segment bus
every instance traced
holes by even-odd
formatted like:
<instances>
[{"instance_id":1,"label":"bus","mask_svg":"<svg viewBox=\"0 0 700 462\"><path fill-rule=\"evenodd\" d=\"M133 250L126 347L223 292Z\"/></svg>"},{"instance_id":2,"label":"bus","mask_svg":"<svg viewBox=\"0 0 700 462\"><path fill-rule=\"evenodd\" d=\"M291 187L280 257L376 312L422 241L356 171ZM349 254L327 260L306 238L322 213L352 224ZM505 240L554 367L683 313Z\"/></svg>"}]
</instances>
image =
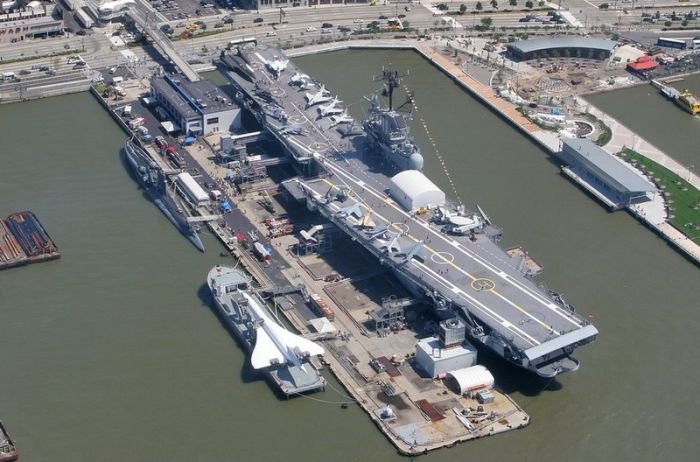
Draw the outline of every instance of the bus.
<instances>
[{"instance_id":1,"label":"bus","mask_svg":"<svg viewBox=\"0 0 700 462\"><path fill-rule=\"evenodd\" d=\"M657 45L659 46L671 48L683 49L687 48L687 42L685 39L681 39L669 38L659 37L657 40Z\"/></svg>"},{"instance_id":2,"label":"bus","mask_svg":"<svg viewBox=\"0 0 700 462\"><path fill-rule=\"evenodd\" d=\"M257 39L254 37L243 37L243 38L231 40L228 43L227 49L231 49L235 47L242 46L246 44L250 44L257 45Z\"/></svg>"},{"instance_id":3,"label":"bus","mask_svg":"<svg viewBox=\"0 0 700 462\"><path fill-rule=\"evenodd\" d=\"M75 18L81 26L87 29L92 28L94 24L92 19L88 13L84 9L80 8L75 11Z\"/></svg>"}]
</instances>

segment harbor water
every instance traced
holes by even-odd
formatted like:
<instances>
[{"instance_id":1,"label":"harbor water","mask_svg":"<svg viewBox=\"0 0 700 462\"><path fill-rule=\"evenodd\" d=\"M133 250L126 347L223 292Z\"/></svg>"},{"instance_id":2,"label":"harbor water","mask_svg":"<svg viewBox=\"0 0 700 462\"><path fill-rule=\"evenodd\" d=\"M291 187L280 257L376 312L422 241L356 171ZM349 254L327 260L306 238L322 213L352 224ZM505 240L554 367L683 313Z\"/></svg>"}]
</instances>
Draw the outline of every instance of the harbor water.
<instances>
[{"instance_id":1,"label":"harbor water","mask_svg":"<svg viewBox=\"0 0 700 462\"><path fill-rule=\"evenodd\" d=\"M589 96L585 98L600 109L621 121L631 129L685 166L690 168L696 175L700 173L700 116L693 116L678 105L662 96L658 90L650 85L642 86ZM687 89L700 96L700 74L683 78L671 84L680 91ZM663 126L658 124L663 120Z\"/></svg>"},{"instance_id":2,"label":"harbor water","mask_svg":"<svg viewBox=\"0 0 700 462\"><path fill-rule=\"evenodd\" d=\"M373 461L402 459L357 406L341 409L337 382L325 393L280 402L263 380L256 380L246 371L244 354L215 317L203 279L211 265L224 260L213 237L203 235L207 253L200 255L142 195L118 155L124 135L89 93L0 107L0 120L5 130L0 188L0 215L27 208L35 212L61 250L62 260L0 272L0 359L0 415L27 461L212 460ZM522 372L496 367L497 378L534 419L525 430L469 443L427 456L425 460L479 459L537 461L556 456L570 461L609 460L694 460L700 445L692 435L700 408L694 386L700 379L693 344L700 325L698 270L626 213L610 213L563 177L548 156L414 53L376 51L316 55L297 59L302 69L326 82L358 118L368 107L362 97L377 87L370 77L387 64L411 73L403 82L414 91L418 109L413 118L413 131L425 155L428 175L452 196L458 195L467 204L479 203L504 230L504 246L523 245L545 269L542 279L593 320L600 333L599 341L577 350L581 370L547 383ZM435 153L436 147L457 189L454 193ZM421 119L437 145L432 146ZM657 123L654 130L672 131Z\"/></svg>"}]
</instances>

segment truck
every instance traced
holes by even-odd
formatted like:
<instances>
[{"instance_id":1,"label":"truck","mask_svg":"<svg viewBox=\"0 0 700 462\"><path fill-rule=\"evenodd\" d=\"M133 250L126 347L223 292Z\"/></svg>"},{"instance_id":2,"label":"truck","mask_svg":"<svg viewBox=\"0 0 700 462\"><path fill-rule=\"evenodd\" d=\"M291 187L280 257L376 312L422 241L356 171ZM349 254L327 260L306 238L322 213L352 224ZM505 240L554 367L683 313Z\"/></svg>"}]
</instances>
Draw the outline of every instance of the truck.
<instances>
[{"instance_id":1,"label":"truck","mask_svg":"<svg viewBox=\"0 0 700 462\"><path fill-rule=\"evenodd\" d=\"M318 294L313 293L309 295L311 304L314 309L318 315L325 317L332 322L334 319L334 313L332 309L328 305Z\"/></svg>"},{"instance_id":2,"label":"truck","mask_svg":"<svg viewBox=\"0 0 700 462\"><path fill-rule=\"evenodd\" d=\"M128 125L130 129L135 130L139 127L145 123L145 119L143 117L140 117L133 119L128 122Z\"/></svg>"},{"instance_id":3,"label":"truck","mask_svg":"<svg viewBox=\"0 0 700 462\"><path fill-rule=\"evenodd\" d=\"M264 262L268 262L270 259L271 255L269 251L259 242L255 242L253 246L253 250L255 255L260 261Z\"/></svg>"},{"instance_id":4,"label":"truck","mask_svg":"<svg viewBox=\"0 0 700 462\"><path fill-rule=\"evenodd\" d=\"M1 75L3 81L17 80L16 79L16 74L13 72L3 72Z\"/></svg>"}]
</instances>

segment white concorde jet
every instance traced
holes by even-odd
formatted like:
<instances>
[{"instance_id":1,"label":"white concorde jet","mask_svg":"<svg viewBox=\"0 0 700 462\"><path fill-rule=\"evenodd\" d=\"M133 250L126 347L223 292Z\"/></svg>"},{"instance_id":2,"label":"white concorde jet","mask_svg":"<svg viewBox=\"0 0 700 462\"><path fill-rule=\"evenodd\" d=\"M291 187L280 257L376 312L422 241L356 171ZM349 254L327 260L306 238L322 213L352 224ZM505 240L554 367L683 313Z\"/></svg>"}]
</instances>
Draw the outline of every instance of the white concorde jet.
<instances>
[{"instance_id":1,"label":"white concorde jet","mask_svg":"<svg viewBox=\"0 0 700 462\"><path fill-rule=\"evenodd\" d=\"M262 369L267 367L290 363L294 365L303 367L302 361L310 356L323 355L325 351L322 347L315 343L289 331L275 322L268 314L265 307L260 305L258 301L247 293L242 293L248 302L251 314L257 322L255 345L251 357L251 364L254 369Z\"/></svg>"}]
</instances>

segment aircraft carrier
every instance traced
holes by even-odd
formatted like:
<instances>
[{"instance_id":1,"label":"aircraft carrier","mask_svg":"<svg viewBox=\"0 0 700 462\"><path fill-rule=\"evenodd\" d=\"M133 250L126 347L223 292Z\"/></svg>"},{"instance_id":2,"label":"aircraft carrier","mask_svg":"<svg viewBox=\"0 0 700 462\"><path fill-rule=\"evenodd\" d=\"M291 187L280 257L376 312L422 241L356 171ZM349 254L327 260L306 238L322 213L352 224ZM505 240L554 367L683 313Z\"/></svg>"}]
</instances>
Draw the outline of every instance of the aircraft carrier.
<instances>
[{"instance_id":1,"label":"aircraft carrier","mask_svg":"<svg viewBox=\"0 0 700 462\"><path fill-rule=\"evenodd\" d=\"M385 192L391 187L390 175L402 169L400 164L388 165L382 163L386 158L369 150L370 143L364 130L338 129L337 118L323 117L330 105L318 106L309 97L323 96L325 87L304 75L279 50L260 46L249 46L223 53L220 60L228 69L227 76L236 89L239 104L253 113L260 124L284 146L306 175L285 183L287 190L336 225L376 257L382 265L389 267L413 294L432 303L437 314L445 320L458 314L465 321L470 338L488 348L511 363L548 378L579 368L579 362L571 356L575 348L594 341L599 331L558 294L543 289L530 279L520 260L512 259L498 244L500 231L477 205L476 212L468 213L460 206L446 205L433 210L407 211Z\"/></svg>"}]
</instances>

